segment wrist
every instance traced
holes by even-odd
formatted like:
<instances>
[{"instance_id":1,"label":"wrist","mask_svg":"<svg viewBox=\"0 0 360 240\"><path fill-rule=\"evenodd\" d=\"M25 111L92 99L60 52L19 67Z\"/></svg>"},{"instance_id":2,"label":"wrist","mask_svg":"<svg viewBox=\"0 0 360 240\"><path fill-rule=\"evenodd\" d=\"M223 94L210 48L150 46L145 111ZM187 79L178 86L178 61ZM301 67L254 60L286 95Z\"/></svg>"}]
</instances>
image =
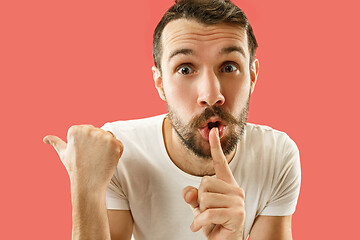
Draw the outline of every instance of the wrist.
<instances>
[{"instance_id":1,"label":"wrist","mask_svg":"<svg viewBox=\"0 0 360 240\"><path fill-rule=\"evenodd\" d=\"M70 180L71 192L82 194L93 193L99 194L100 193L104 193L106 190L108 184L100 184L101 181L93 179L94 178L85 177L77 175L72 175L71 177L70 175Z\"/></svg>"},{"instance_id":2,"label":"wrist","mask_svg":"<svg viewBox=\"0 0 360 240\"><path fill-rule=\"evenodd\" d=\"M104 190L104 192L100 192L76 190L72 190L71 193L72 213L74 218L75 216L80 219L88 217L88 213L96 211L101 211L106 209L106 194Z\"/></svg>"},{"instance_id":3,"label":"wrist","mask_svg":"<svg viewBox=\"0 0 360 240\"><path fill-rule=\"evenodd\" d=\"M84 184L71 183L71 198L73 203L76 201L84 202L85 201L90 201L99 200L104 198L106 194L106 188L96 188L88 186Z\"/></svg>"}]
</instances>

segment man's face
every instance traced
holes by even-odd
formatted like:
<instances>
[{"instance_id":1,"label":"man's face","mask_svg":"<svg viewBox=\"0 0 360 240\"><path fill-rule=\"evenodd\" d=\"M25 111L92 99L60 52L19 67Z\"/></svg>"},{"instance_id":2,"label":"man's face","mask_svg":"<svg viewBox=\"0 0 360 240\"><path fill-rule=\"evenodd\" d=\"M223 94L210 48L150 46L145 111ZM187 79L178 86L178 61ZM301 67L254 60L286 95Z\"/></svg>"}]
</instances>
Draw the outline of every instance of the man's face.
<instances>
[{"instance_id":1,"label":"man's face","mask_svg":"<svg viewBox=\"0 0 360 240\"><path fill-rule=\"evenodd\" d=\"M207 26L193 20L180 19L169 22L162 33L162 47L163 51L161 60L162 76L155 81L160 94L167 104L171 124L181 142L196 155L203 158L211 158L208 138L210 129L214 126L218 127L222 146L225 155L229 154L235 147L242 133L246 123L249 98L256 80L257 69L252 72L249 68L249 56L247 39L245 31L237 26L226 24L219 24Z\"/></svg>"}]
</instances>

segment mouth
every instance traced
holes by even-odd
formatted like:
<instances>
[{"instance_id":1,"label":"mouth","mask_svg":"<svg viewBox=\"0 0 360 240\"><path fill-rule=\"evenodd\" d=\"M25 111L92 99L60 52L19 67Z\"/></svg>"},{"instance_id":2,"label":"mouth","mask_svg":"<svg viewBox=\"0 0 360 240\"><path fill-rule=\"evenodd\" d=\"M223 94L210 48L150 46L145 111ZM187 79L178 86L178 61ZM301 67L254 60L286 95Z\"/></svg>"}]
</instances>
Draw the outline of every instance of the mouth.
<instances>
[{"instance_id":1,"label":"mouth","mask_svg":"<svg viewBox=\"0 0 360 240\"><path fill-rule=\"evenodd\" d=\"M207 125L208 129L210 130L215 127L219 127L220 126L220 122L218 121L214 122L209 122Z\"/></svg>"},{"instance_id":2,"label":"mouth","mask_svg":"<svg viewBox=\"0 0 360 240\"><path fill-rule=\"evenodd\" d=\"M210 118L209 120L200 127L198 129L201 135L204 139L209 140L209 134L211 129L215 127L217 127L219 131L219 135L220 139L224 136L226 128L226 127L225 123L218 118Z\"/></svg>"}]
</instances>

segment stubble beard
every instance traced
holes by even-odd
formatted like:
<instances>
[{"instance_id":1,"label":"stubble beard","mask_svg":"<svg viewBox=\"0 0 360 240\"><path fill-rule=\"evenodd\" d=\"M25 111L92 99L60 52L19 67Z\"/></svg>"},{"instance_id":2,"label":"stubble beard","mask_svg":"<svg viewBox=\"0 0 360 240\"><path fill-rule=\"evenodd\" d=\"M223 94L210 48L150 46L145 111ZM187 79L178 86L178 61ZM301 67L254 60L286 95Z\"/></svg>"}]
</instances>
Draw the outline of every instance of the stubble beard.
<instances>
[{"instance_id":1,"label":"stubble beard","mask_svg":"<svg viewBox=\"0 0 360 240\"><path fill-rule=\"evenodd\" d=\"M225 156L229 154L234 150L242 136L245 130L249 107L250 95L249 96L247 102L238 117L234 117L229 113L217 106L209 107L205 109L203 113L198 116L193 117L190 122L186 124L181 121L179 114L176 113L168 103L167 100L168 117L172 126L180 140L183 145L192 153L196 156L205 159L211 159L211 154L210 149L207 142L208 147L204 149L202 145L198 130L201 124L207 121L211 116L217 116L221 118L221 120L226 122L227 126L226 135L222 137L221 142L221 146L223 150Z\"/></svg>"}]
</instances>

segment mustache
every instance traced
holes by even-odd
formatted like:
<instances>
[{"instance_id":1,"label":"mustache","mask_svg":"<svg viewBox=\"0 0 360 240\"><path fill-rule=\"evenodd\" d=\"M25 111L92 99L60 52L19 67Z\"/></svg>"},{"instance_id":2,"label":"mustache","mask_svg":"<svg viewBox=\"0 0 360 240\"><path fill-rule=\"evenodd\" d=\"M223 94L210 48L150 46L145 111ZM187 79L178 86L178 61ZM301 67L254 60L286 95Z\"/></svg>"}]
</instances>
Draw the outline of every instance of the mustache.
<instances>
[{"instance_id":1,"label":"mustache","mask_svg":"<svg viewBox=\"0 0 360 240\"><path fill-rule=\"evenodd\" d=\"M238 122L231 114L217 106L213 106L205 109L203 113L202 113L198 116L194 117L190 122L190 127L193 128L197 128L202 124L207 121L210 117L217 116L223 121L229 124L238 124Z\"/></svg>"}]
</instances>

